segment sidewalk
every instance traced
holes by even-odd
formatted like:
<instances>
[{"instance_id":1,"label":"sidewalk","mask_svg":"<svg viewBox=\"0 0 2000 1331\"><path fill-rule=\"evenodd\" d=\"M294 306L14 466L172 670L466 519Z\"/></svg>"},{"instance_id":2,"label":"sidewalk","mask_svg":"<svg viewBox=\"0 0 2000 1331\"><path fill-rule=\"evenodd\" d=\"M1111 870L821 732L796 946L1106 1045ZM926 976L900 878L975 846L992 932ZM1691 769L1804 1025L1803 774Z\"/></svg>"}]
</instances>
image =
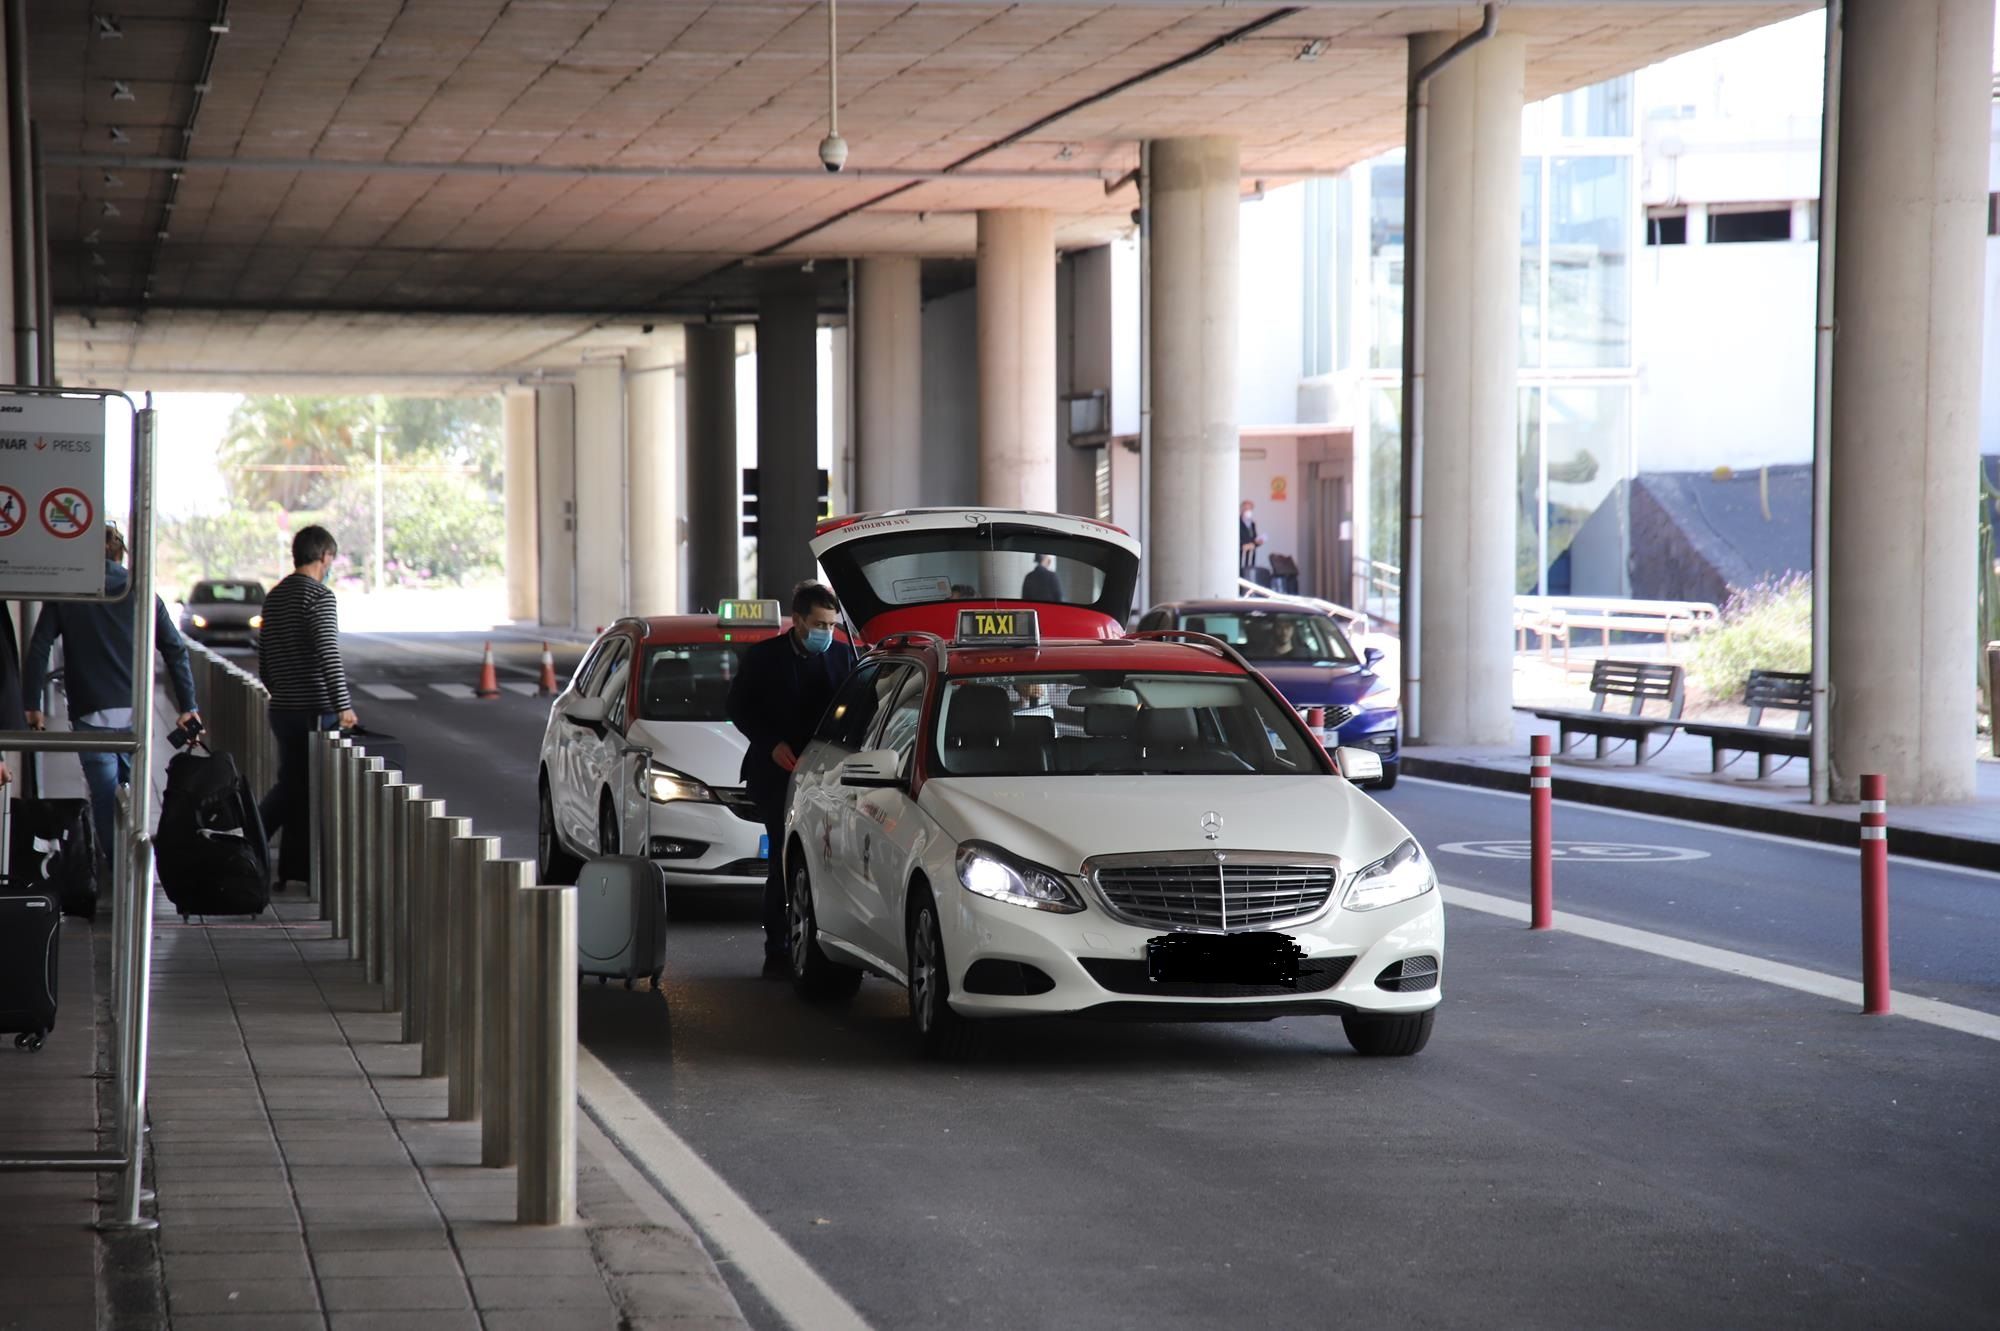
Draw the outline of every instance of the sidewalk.
<instances>
[{"instance_id":1,"label":"sidewalk","mask_svg":"<svg viewBox=\"0 0 2000 1331\"><path fill-rule=\"evenodd\" d=\"M1601 762L1587 756L1595 750L1588 738L1578 745L1575 756L1555 759L1555 798L1842 845L1857 844L1858 804L1811 805L1806 763L1800 759L1758 783L1754 755L1744 757L1720 774L1712 774L1709 742L1698 737L1679 732L1659 755L1643 766L1635 766L1630 746L1615 750ZM1988 869L2000 866L2000 763L1988 759L1977 763L1977 797L1961 804L1889 807L1890 845L1897 854ZM1556 733L1555 723L1538 720L1526 711L1515 711L1515 743L1509 746L1415 746L1403 750L1403 774L1493 789L1527 791L1529 736Z\"/></svg>"},{"instance_id":2,"label":"sidewalk","mask_svg":"<svg viewBox=\"0 0 2000 1331\"><path fill-rule=\"evenodd\" d=\"M580 1113L578 1226L550 1228L515 1225L515 1171L480 1167L480 1125L447 1121L445 1081L419 1076L419 1046L399 1044L400 1022L311 905L293 896L259 919L183 924L162 895L156 896L148 1185L156 1190L157 1232L100 1237L92 1226L116 1195L114 1175L0 1173L0 1331L173 1327L174 1331L456 1331L460 1328L719 1331L747 1324L694 1231ZM109 898L94 929L72 920L62 926L61 1014L44 1050L34 1055L0 1042L0 1141L8 1149L96 1149L100 1066L108 1066Z\"/></svg>"}]
</instances>

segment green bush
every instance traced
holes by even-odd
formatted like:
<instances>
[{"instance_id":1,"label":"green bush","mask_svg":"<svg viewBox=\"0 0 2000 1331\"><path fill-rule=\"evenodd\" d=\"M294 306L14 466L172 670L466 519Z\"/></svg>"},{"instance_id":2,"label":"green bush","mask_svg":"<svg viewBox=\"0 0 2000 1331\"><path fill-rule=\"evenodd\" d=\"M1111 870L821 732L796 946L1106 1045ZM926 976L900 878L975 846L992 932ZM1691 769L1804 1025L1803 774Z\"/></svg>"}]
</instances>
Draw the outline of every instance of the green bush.
<instances>
[{"instance_id":1,"label":"green bush","mask_svg":"<svg viewBox=\"0 0 2000 1331\"><path fill-rule=\"evenodd\" d=\"M1811 659L1811 583L1807 576L1798 575L1734 592L1723 609L1720 625L1698 638L1691 655L1689 674L1694 687L1712 701L1740 700L1747 675L1752 669L1809 672Z\"/></svg>"}]
</instances>

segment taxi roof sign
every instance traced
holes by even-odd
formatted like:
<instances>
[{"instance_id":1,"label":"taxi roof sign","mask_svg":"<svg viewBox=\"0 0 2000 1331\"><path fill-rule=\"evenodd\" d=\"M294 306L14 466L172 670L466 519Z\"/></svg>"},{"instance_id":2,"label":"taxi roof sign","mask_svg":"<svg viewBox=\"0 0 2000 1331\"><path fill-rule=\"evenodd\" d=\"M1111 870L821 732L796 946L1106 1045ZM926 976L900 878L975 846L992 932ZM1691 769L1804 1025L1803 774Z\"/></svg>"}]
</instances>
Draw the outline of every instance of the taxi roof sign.
<instances>
[{"instance_id":1,"label":"taxi roof sign","mask_svg":"<svg viewBox=\"0 0 2000 1331\"><path fill-rule=\"evenodd\" d=\"M958 613L955 641L959 643L998 646L1040 645L1038 611L1031 609L961 609Z\"/></svg>"},{"instance_id":2,"label":"taxi roof sign","mask_svg":"<svg viewBox=\"0 0 2000 1331\"><path fill-rule=\"evenodd\" d=\"M718 604L717 621L724 627L779 627L783 622L782 602L774 599L725 599Z\"/></svg>"}]
</instances>

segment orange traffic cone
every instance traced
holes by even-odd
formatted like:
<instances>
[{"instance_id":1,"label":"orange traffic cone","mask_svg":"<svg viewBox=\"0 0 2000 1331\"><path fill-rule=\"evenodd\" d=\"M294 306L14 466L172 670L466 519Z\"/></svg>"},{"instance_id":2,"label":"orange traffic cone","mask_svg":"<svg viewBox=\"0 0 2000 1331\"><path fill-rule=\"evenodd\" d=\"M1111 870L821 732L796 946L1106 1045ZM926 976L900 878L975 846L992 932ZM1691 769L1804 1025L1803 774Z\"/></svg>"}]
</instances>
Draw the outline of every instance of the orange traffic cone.
<instances>
[{"instance_id":1,"label":"orange traffic cone","mask_svg":"<svg viewBox=\"0 0 2000 1331\"><path fill-rule=\"evenodd\" d=\"M541 696L552 696L558 692L558 684L551 650L548 643L544 641L541 662L541 671L538 691Z\"/></svg>"},{"instance_id":2,"label":"orange traffic cone","mask_svg":"<svg viewBox=\"0 0 2000 1331\"><path fill-rule=\"evenodd\" d=\"M500 693L497 678L497 672L490 641L485 644L479 681L475 691L479 698L497 698Z\"/></svg>"}]
</instances>

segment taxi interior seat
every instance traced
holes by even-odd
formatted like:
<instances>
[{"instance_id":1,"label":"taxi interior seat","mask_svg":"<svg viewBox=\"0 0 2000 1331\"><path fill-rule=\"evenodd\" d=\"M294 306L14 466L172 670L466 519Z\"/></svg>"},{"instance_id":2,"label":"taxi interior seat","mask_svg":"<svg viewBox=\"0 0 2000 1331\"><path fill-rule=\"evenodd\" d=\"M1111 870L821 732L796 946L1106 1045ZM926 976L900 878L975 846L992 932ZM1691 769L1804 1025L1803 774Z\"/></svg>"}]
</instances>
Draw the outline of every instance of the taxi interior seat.
<instances>
[{"instance_id":1,"label":"taxi interior seat","mask_svg":"<svg viewBox=\"0 0 2000 1331\"><path fill-rule=\"evenodd\" d=\"M1057 739L1053 747L1051 768L1057 772L1074 773L1127 769L1136 765L1140 758L1140 747L1133 735L1137 714L1136 707L1115 703L1091 703L1083 707L1083 736L1065 736Z\"/></svg>"},{"instance_id":2,"label":"taxi interior seat","mask_svg":"<svg viewBox=\"0 0 2000 1331\"><path fill-rule=\"evenodd\" d=\"M1217 772L1252 770L1251 765L1221 745L1205 738L1202 734L1196 712L1186 707L1155 707L1143 710L1137 717L1136 736L1144 752L1145 766L1179 770L1190 767Z\"/></svg>"},{"instance_id":3,"label":"taxi interior seat","mask_svg":"<svg viewBox=\"0 0 2000 1331\"><path fill-rule=\"evenodd\" d=\"M1032 733L1017 729L1011 698L1004 687L970 684L959 687L952 698L943 742L943 763L951 774L970 775L1039 773L1047 770L1046 754Z\"/></svg>"},{"instance_id":4,"label":"taxi interior seat","mask_svg":"<svg viewBox=\"0 0 2000 1331\"><path fill-rule=\"evenodd\" d=\"M644 702L644 714L651 716L695 715L698 699L693 662L685 659L663 657L654 661L648 671Z\"/></svg>"}]
</instances>

